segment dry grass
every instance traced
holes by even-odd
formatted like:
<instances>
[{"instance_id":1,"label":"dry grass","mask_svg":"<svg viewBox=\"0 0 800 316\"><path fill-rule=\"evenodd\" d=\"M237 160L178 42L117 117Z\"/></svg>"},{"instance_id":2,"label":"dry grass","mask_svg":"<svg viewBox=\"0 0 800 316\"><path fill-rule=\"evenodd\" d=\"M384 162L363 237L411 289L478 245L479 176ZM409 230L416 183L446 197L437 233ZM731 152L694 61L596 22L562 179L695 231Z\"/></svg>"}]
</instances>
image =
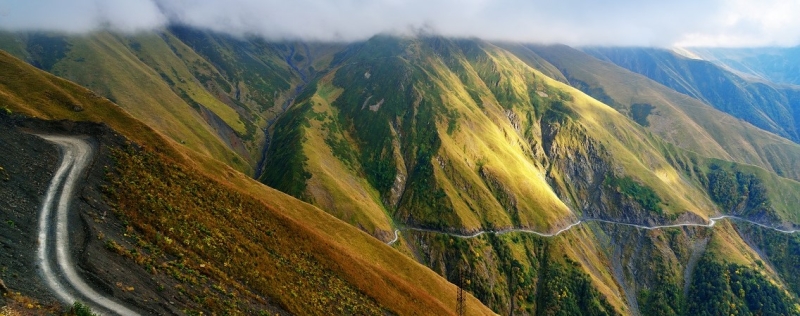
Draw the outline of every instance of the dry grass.
<instances>
[{"instance_id":1,"label":"dry grass","mask_svg":"<svg viewBox=\"0 0 800 316\"><path fill-rule=\"evenodd\" d=\"M67 315L64 311L64 307L57 303L43 303L30 297L15 292L11 292L4 295L6 300L6 306L0 307L0 316L17 316L40 315Z\"/></svg>"}]
</instances>

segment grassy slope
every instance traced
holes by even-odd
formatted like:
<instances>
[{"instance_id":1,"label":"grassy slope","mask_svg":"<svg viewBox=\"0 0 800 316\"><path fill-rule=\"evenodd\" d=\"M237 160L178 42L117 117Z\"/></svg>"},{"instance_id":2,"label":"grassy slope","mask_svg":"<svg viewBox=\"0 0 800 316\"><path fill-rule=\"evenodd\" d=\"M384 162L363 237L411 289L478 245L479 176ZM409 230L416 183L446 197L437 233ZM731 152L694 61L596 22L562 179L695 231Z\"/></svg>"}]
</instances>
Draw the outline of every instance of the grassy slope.
<instances>
[{"instance_id":1,"label":"grassy slope","mask_svg":"<svg viewBox=\"0 0 800 316\"><path fill-rule=\"evenodd\" d=\"M718 211L694 173L679 169L678 164L666 156L667 151L676 156L695 157L695 163L684 162L690 167L706 168L707 162L695 154L671 146L611 108L569 87L549 79L526 67L512 55L489 45L479 46L483 53L472 59L458 54L468 50L457 50L456 66L441 50L436 51L441 58L433 58L425 44L412 41L403 45L409 50L399 53L404 62L423 66L424 75L417 77L419 86L426 87L419 93L423 101L415 101L414 106L423 104L426 97L452 112L438 110L436 124L441 145L431 162L435 170L435 178L451 202L464 227L469 228L469 223L504 225L493 214L510 217L502 211L494 211L486 205L500 205L499 199L485 183L478 169L479 164L490 165L486 170L494 171L491 161L498 160L497 168L516 167L508 173L526 173L524 166L530 166L534 172L542 172L537 162L524 158L515 161L517 155L530 155L534 150L512 124L507 110L519 117L534 110L524 105L534 103L535 82L554 99L559 91L570 96L566 104L577 116L563 124L574 126L570 131L591 130L589 139L602 143L613 155L616 169L654 190L665 202L668 214L677 214L689 210L703 218ZM463 257L449 257L445 254L451 248L460 249L445 237L439 242L426 243L415 237L413 243L404 245L439 273L452 278L453 264L461 260L468 260L473 268L481 271L482 277L471 290L485 302L500 311L504 310L503 278L507 270L499 261L504 245L470 241L467 247L460 250ZM556 240L555 262L577 262L577 268L591 278L593 285L617 311L625 311L628 305L612 272L610 254L602 254L594 233L579 230ZM328 103L345 92L322 79L310 100L314 103L314 114L308 114L311 128L306 129L306 144L315 139L313 145L308 145L306 169L316 176L319 167L313 165L319 155L331 159L330 149L319 149L319 138L329 133L312 118L323 112L329 117L340 116ZM738 264L754 265L753 251L743 245L740 237L727 228L719 240L712 243L712 257L723 258L729 255ZM666 282L680 289L689 257L683 254L679 262L676 255L663 255L666 266L647 264L641 268L648 274L657 275L652 282ZM377 66L364 60L337 71L351 71L355 80L380 80ZM567 131L556 140L562 151L580 151L587 139ZM512 249L513 256L528 273L539 264L524 258L520 241L506 240L501 243ZM372 94L364 94L352 101L363 112L381 96L379 88L371 87ZM344 169L343 162L329 177L338 179L353 178L364 171ZM782 185L771 186L770 194L796 196L783 189L793 186L792 181L781 179ZM660 240L653 253L671 253L670 244L665 244L661 232L655 232L653 239ZM514 185L520 177L500 180L510 192L521 192ZM539 208L536 216L551 216L557 214L552 206ZM326 191L343 192L348 188L329 182ZM342 134L341 139L353 144L360 144L351 132ZM363 213L383 214L383 210L361 205ZM498 69L502 74L494 82L486 69ZM509 98L491 87L514 91L515 98ZM557 216L541 220L546 225L558 224ZM397 68L394 77L404 77L402 68ZM473 190L459 195L460 189L469 186ZM482 206L480 213L469 209L473 205ZM738 166L743 170L767 171L761 169ZM669 266L663 281L659 272ZM359 83L355 82L350 88L360 91ZM397 165L407 165L404 158L400 157ZM363 150L360 146L351 146L352 151ZM477 92L479 103L469 92ZM308 186L316 186L313 175ZM531 82L531 75L542 80ZM648 298L656 300L662 292ZM451 130L451 119L457 122ZM369 204L376 200L373 194ZM549 200L539 198L538 203ZM373 58L381 55L367 54Z\"/></svg>"},{"instance_id":2,"label":"grassy slope","mask_svg":"<svg viewBox=\"0 0 800 316\"><path fill-rule=\"evenodd\" d=\"M442 146L433 160L435 176L467 230L482 225L500 227L514 225L509 215L484 179L487 173L508 192L519 198L521 225L543 230L553 229L568 221L570 212L554 193L545 179L545 168L542 163L531 158L531 142L510 123L509 112L525 118L527 110L533 112L531 99L537 88L557 98L559 91L570 96L570 101L564 102L578 115L566 124L593 131L590 137L606 146L623 173L652 188L667 201L668 214L691 210L703 217L714 212L715 207L693 181L686 179L663 158L660 149L662 142L646 133L643 129L612 109L563 84L550 79L531 69L512 55L485 43L478 58L469 59L462 55L453 57L459 66L447 65L448 59L423 59L434 54L404 51L403 59L422 58L414 61L426 65L420 85L432 85L437 93L421 95L442 104L437 116L437 127ZM306 115L308 124L297 126L303 129L305 154L308 159L304 168L312 174L306 188L315 204L339 203L354 207L361 217L339 211L331 212L350 221L354 218L359 226L368 227L389 224L383 218L384 212L376 193L360 175L364 172L354 157L344 159L333 154L333 148L323 141L333 133L336 139L350 145L349 150L362 150L353 139L353 132L341 132L331 124L342 117L330 100L340 98L345 89L332 86L328 78L317 83L315 93L307 100L314 105ZM562 246L567 256L578 261L600 290L618 309L625 304L607 269L606 259L589 250L597 247L592 237L587 235ZM503 84L517 90L511 104L503 104L489 87L495 83L485 81L478 72L486 69L501 69ZM381 80L364 76L368 72L377 77L375 66L365 62L340 71L349 71L360 75L358 80ZM585 139L572 137L566 132L557 142L567 151L583 147ZM361 104L373 105L380 96L363 95L355 102L360 111L370 111ZM365 191L365 203L347 202ZM470 90L479 94L480 106L470 94ZM463 187L471 187L467 195L460 192ZM448 131L454 116L457 126ZM342 192L350 192L349 198L341 198ZM417 48L420 43L412 43L409 47ZM401 156L398 165L406 166ZM323 200L340 196L329 203ZM461 74L452 70L460 66Z\"/></svg>"},{"instance_id":3,"label":"grassy slope","mask_svg":"<svg viewBox=\"0 0 800 316\"><path fill-rule=\"evenodd\" d=\"M105 96L119 104L133 115L159 130L171 138L201 153L211 155L229 163L242 170L247 170L245 163L232 152L216 134L188 104L172 91L169 85L163 81L158 72L141 61L128 47L123 37L106 33L99 33L92 36L71 38L72 47L67 57L56 64L51 72L83 84L101 95Z\"/></svg>"},{"instance_id":4,"label":"grassy slope","mask_svg":"<svg viewBox=\"0 0 800 316\"><path fill-rule=\"evenodd\" d=\"M257 212L248 215L253 221L241 221L236 224L245 228L254 225L260 219L287 230L285 236L304 236L296 244L312 253L324 254L316 262L322 270L331 271L379 304L403 314L413 313L422 314L434 311L438 314L450 313L449 302L455 302L455 288L431 271L365 234L311 206L262 185L213 159L176 145L106 100L98 97L88 90L35 69L1 51L0 60L6 75L0 80L0 102L12 112L48 119L63 119L101 121L133 140L157 152L155 157L168 163L177 163L175 170L197 174L190 177L211 186L214 190L240 196L243 201L260 205L263 215ZM207 220L208 228L229 231L234 228L222 225L215 228L224 220L212 220L217 215L205 209L188 209L186 216ZM258 236L241 236L229 240L230 249L250 247ZM469 299L470 310L478 314L487 314L487 310L477 300ZM291 308L290 293L277 294L272 298ZM202 260L213 260L213 254L207 251L191 249ZM243 282L246 276L230 272L231 279ZM292 252L292 248L277 248L287 258ZM160 227L156 222L143 222L143 226ZM317 290L312 290L300 295L313 295ZM143 172L135 167L126 166L136 172ZM74 112L75 105L80 106L82 111ZM144 198L139 196L139 203L144 203ZM123 211L133 214L131 209ZM155 173L156 177L165 175ZM296 273L289 270L283 272Z\"/></svg>"},{"instance_id":5,"label":"grassy slope","mask_svg":"<svg viewBox=\"0 0 800 316\"><path fill-rule=\"evenodd\" d=\"M343 46L332 44L270 43L254 38L239 38L187 28L175 27L153 32L126 35L104 32L75 36L47 33L0 33L0 47L38 67L75 81L110 99L171 138L202 153L209 154L243 171L250 172L260 159L265 141L262 130L283 111L282 107L302 82L298 74L286 63L290 59L306 77L326 68L332 57ZM291 58L286 57L294 51L298 52Z\"/></svg>"},{"instance_id":6,"label":"grassy slope","mask_svg":"<svg viewBox=\"0 0 800 316\"><path fill-rule=\"evenodd\" d=\"M568 86L546 77L527 66L513 54L488 44L479 44L477 54L466 44L445 43L446 49L426 41L399 40L404 50L391 52L398 59L420 67L423 75L415 77L417 86L422 87L413 106L420 106L430 97L430 103L441 104L435 113L440 147L431 162L435 170L434 177L450 201L464 228L512 224L511 215L504 210L499 198L484 179L486 173L493 173L506 191L524 197L518 202L522 210L535 210L533 219L523 217L522 225L545 229L558 226L567 218L557 212L562 201L536 193L537 188L552 192L547 182L525 184L521 179L533 181L545 174L542 160L530 158L537 149L511 121L538 109L529 107L543 98L536 91L545 92L549 98L559 98L558 93L568 95L564 103L577 115L561 124L572 127L557 137L560 150L581 152L587 140L578 131L590 131L588 138L603 145L612 154L615 170L654 190L661 199L667 215L676 216L688 210L704 218L720 211L709 198L699 178L713 161L668 144L614 109ZM358 224L367 227L389 224L381 220L384 208L376 193L362 177L365 171L357 164L358 151L363 149L352 130L343 132L329 125L336 119L341 126L342 113L332 103L350 89L369 92L349 101L364 114L383 97L377 87L368 85L363 89L360 82L380 80L377 66L364 59L337 70L354 73L352 85L344 87L332 86L330 78L320 80L308 100L314 105L306 115L309 123L305 125L303 142L308 160L303 167L313 175L307 183L312 196L329 198L356 188L364 194L366 203L352 203L345 199L338 200L364 215ZM599 248L591 233L562 246L567 257L581 263L580 268L592 278L593 283L619 311L626 304L610 273L608 257L591 250ZM764 169L738 164L736 169L756 174L767 183L771 200L783 220L793 221L796 217L790 208L797 196L794 181L778 177ZM334 132L340 132L335 138L348 145L352 156L345 158L333 154L334 147L323 140ZM398 174L407 175L408 160L396 153ZM683 271L673 264L670 279L682 281ZM399 65L394 76L404 78L413 76L414 71L405 70ZM470 252L497 251L496 247L471 245ZM523 129L527 123L537 128L550 123L521 121L517 122ZM733 258L751 265L755 259L736 254ZM741 245L735 234L721 245ZM424 261L445 276L449 270L436 268L436 260ZM392 125L390 137L396 137L395 127L404 125L400 119ZM370 58L386 58L365 47ZM561 180L552 185L569 187L569 181ZM534 204L524 204L527 197L536 197ZM759 130L742 128L763 137ZM350 219L358 216L335 214ZM420 251L413 243L405 246ZM745 248L732 246L739 251L750 251ZM520 247L517 243L508 242L510 247ZM490 298L486 304L499 304ZM496 70L500 75L494 74L486 69ZM388 105L384 104L376 112L381 111ZM510 99L502 89L513 95ZM409 83L401 80L400 87ZM324 203L337 203L335 199Z\"/></svg>"},{"instance_id":7,"label":"grassy slope","mask_svg":"<svg viewBox=\"0 0 800 316\"><path fill-rule=\"evenodd\" d=\"M442 148L431 161L419 162L435 165L433 175L454 207L454 211L465 229L473 229L484 225L501 227L513 224L479 173L491 174L492 180L502 184L517 197L517 206L521 211L523 225L547 228L569 212L566 207L555 195L546 183L541 168L526 157L524 145L525 141L505 122L503 110L495 103L483 112L464 89L456 76L439 61L418 60L427 68L419 75L422 81L410 84L433 86L432 92L416 89L419 103L429 102L436 112L450 111L448 115L458 117L457 125L469 124L472 128L456 128L449 134L444 132L451 123L441 117L436 118ZM357 224L367 227L384 226L388 223L383 210L383 204L374 188L358 179L365 172L358 162L334 156L331 148L322 141L329 139L344 142L348 150L357 154L361 149L352 131L341 131L340 110L329 105L342 94L342 89L332 86L329 79L323 79L317 84L316 93L310 100L314 104L312 118L306 134L306 153L309 158L306 169L314 175L309 181L308 191L317 203L323 205L333 197L341 197L345 191L351 195L334 203L344 203L353 196L365 196L364 203L353 204L359 209L357 213L365 214L374 220L361 221ZM397 130L384 120L394 144L389 147L400 171L401 177L409 177L406 161L413 160L413 154L402 155L403 140L398 137L399 132L408 135L415 131ZM350 65L337 71L362 74L370 71L377 72L369 61L349 61ZM360 113L371 113L362 104L375 105L388 96L378 94L365 94L356 99ZM423 59L426 53L405 51L403 58ZM472 186L474 195L462 195L457 187L466 185ZM369 84L369 79L362 75L356 77L365 82L353 85ZM331 211L339 216L349 217L341 214L335 206ZM338 158L339 162L318 164ZM526 181L509 181L516 176ZM478 164L482 164L482 171L478 171ZM364 58L375 58L366 53ZM401 68L386 71L403 71ZM354 184L360 188L352 191ZM393 106L387 103L381 107ZM465 149L462 144L471 145ZM365 192L356 195L351 192ZM447 165L443 169L439 164Z\"/></svg>"},{"instance_id":8,"label":"grassy slope","mask_svg":"<svg viewBox=\"0 0 800 316\"><path fill-rule=\"evenodd\" d=\"M648 129L670 142L700 155L759 166L792 179L800 179L798 160L787 158L800 154L800 146L780 137L763 131L747 123L716 110L701 102L662 86L640 75L635 74L609 63L605 63L577 50L564 46L531 46L532 50L558 67L572 81L578 80L590 88L599 89L613 102L607 102L621 112L629 115L632 104L649 104L654 107L647 119L649 124Z\"/></svg>"},{"instance_id":9,"label":"grassy slope","mask_svg":"<svg viewBox=\"0 0 800 316\"><path fill-rule=\"evenodd\" d=\"M393 238L392 222L385 210L380 199L379 193L363 178L358 176L361 171L359 166L339 159L335 156L330 147L326 142L332 140L340 142L346 142L345 135L337 134L337 129L342 129L335 120L339 113L329 105L341 93L341 89L333 88L328 80L323 79L319 84L317 93L308 101L313 103L312 111L319 119L311 119L306 141L303 147L309 159L307 163L307 170L313 175L308 181L307 190L314 204L348 223L361 227L367 232L388 241Z\"/></svg>"},{"instance_id":10,"label":"grassy slope","mask_svg":"<svg viewBox=\"0 0 800 316\"><path fill-rule=\"evenodd\" d=\"M174 91L183 92L193 101L204 106L214 112L229 126L241 135L247 134L246 128L239 115L235 110L214 97L198 82L194 79L194 75L186 64L198 67L211 68L198 55L185 56L189 51L180 52L181 56L176 55L166 41L157 34L144 34L133 38L128 38L128 44L137 56L146 64L152 68L168 83Z\"/></svg>"},{"instance_id":11,"label":"grassy slope","mask_svg":"<svg viewBox=\"0 0 800 316\"><path fill-rule=\"evenodd\" d=\"M794 206L798 197L796 172L786 170L794 168L798 160L790 158L800 153L800 147L785 139L763 131L718 111L696 100L677 93L638 75L596 59L567 47L533 47L533 50L552 60L571 76L571 80L579 80L591 87L600 87L599 92L609 97L616 110L630 115L630 105L645 102L656 106L647 120L650 124L647 128L672 143L703 156L738 162L735 168L750 174L755 174L768 184L768 193L774 209L784 220L795 222L799 215ZM705 161L695 165L704 170L715 161L696 156L693 161ZM580 64L586 67L574 67Z\"/></svg>"},{"instance_id":12,"label":"grassy slope","mask_svg":"<svg viewBox=\"0 0 800 316\"><path fill-rule=\"evenodd\" d=\"M562 91L570 95L571 101L565 102L577 115L575 123L590 132L588 137L603 144L612 155L615 162L622 169L624 174L633 176L644 184L653 188L669 202L671 211L698 209L702 213L710 211L711 207L708 202L696 188L681 181L681 175L662 156L658 149L659 141L649 135L641 128L609 107L568 86L544 76L532 69L525 67L523 63L510 54L490 47L488 49L501 58L505 59L505 68L510 69L517 68L520 74L533 73L535 77L543 78L543 85L557 91ZM570 146L574 150L583 146L581 139L568 139L563 139L564 146ZM524 91L517 95L531 95L530 91ZM522 102L526 101L523 97Z\"/></svg>"}]
</instances>

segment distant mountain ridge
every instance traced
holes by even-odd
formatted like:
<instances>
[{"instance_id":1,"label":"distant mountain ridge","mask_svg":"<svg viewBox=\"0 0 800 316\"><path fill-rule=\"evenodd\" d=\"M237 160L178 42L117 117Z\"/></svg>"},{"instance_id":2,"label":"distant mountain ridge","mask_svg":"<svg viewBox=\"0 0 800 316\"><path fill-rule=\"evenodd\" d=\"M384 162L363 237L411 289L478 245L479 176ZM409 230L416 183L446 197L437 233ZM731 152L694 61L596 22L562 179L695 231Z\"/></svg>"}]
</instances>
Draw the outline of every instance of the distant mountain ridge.
<instances>
[{"instance_id":1,"label":"distant mountain ridge","mask_svg":"<svg viewBox=\"0 0 800 316\"><path fill-rule=\"evenodd\" d=\"M667 50L642 48L587 48L582 50L599 59L614 63L622 67L643 75L677 91L686 94L751 123L758 127L777 134L797 142L800 138L798 131L800 116L800 86L794 87L773 84L768 82L747 80L709 61L686 58Z\"/></svg>"},{"instance_id":2,"label":"distant mountain ridge","mask_svg":"<svg viewBox=\"0 0 800 316\"><path fill-rule=\"evenodd\" d=\"M746 77L750 77L779 84L800 85L800 47L774 47L752 48L701 48L686 48L686 50L702 59L707 60L727 69L738 73Z\"/></svg>"}]
</instances>

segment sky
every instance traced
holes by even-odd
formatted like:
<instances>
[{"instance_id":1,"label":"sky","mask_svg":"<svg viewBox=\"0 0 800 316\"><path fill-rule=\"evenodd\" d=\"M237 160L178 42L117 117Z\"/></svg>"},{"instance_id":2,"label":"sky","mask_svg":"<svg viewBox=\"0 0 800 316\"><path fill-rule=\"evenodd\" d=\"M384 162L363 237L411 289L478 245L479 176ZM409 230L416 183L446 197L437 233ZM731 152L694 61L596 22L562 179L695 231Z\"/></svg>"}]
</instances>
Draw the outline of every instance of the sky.
<instances>
[{"instance_id":1,"label":"sky","mask_svg":"<svg viewBox=\"0 0 800 316\"><path fill-rule=\"evenodd\" d=\"M83 33L101 30L125 32L143 32L161 28L173 22L235 35L259 36L274 40L293 39L332 41L358 41L382 33L413 35L421 32L454 37L478 37L483 39L543 43L561 43L571 45L644 46L670 47L675 46L751 47L756 46L800 46L800 0L476 0L0 0L0 29L11 31L55 31L71 33Z\"/></svg>"}]
</instances>

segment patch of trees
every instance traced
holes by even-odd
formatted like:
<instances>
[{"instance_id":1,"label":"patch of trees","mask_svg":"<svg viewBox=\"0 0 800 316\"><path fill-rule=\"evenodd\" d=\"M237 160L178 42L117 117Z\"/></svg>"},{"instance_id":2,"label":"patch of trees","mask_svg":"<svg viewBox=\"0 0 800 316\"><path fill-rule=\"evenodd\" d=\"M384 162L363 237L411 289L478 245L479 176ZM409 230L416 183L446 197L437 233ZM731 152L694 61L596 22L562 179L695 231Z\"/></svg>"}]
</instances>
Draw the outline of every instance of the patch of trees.
<instances>
[{"instance_id":1,"label":"patch of trees","mask_svg":"<svg viewBox=\"0 0 800 316\"><path fill-rule=\"evenodd\" d=\"M797 273L797 267L800 267L800 237L796 234L785 234L746 223L736 224L740 231L750 242L754 243L769 262L770 266L774 269L789 288L796 295L800 294L800 274ZM758 264L764 264L759 261Z\"/></svg>"},{"instance_id":2,"label":"patch of trees","mask_svg":"<svg viewBox=\"0 0 800 316\"><path fill-rule=\"evenodd\" d=\"M654 190L637 182L628 176L621 178L611 175L604 180L604 185L610 188L615 189L624 196L635 201L647 210L662 214L663 210L661 206L661 198L656 194Z\"/></svg>"},{"instance_id":3,"label":"patch of trees","mask_svg":"<svg viewBox=\"0 0 800 316\"><path fill-rule=\"evenodd\" d=\"M537 315L615 315L615 311L593 286L591 279L586 273L581 270L580 264L565 257L565 263L552 260L543 260L540 289L537 298Z\"/></svg>"},{"instance_id":4,"label":"patch of trees","mask_svg":"<svg viewBox=\"0 0 800 316\"><path fill-rule=\"evenodd\" d=\"M305 138L304 131L304 126L310 126L306 114L311 111L311 103L306 102L301 105L291 109L278 119L275 126L273 139L269 149L264 173L260 179L265 184L295 197L302 199L306 189L306 182L312 175L304 169L307 159L302 150L302 145Z\"/></svg>"},{"instance_id":5,"label":"patch of trees","mask_svg":"<svg viewBox=\"0 0 800 316\"><path fill-rule=\"evenodd\" d=\"M674 316L681 315L683 308L684 300L682 290L678 284L674 274L671 264L653 241L653 239L645 238L642 242L642 248L644 249L643 256L648 258L649 264L648 273L640 275L639 278L647 278L646 285L642 287L638 294L638 299L641 315L653 315ZM669 230L676 232L678 230Z\"/></svg>"},{"instance_id":6,"label":"patch of trees","mask_svg":"<svg viewBox=\"0 0 800 316\"><path fill-rule=\"evenodd\" d=\"M648 127L650 124L648 118L652 111L655 107L650 104L643 104L637 103L631 105L630 113L630 117L641 126Z\"/></svg>"},{"instance_id":7,"label":"patch of trees","mask_svg":"<svg viewBox=\"0 0 800 316\"><path fill-rule=\"evenodd\" d=\"M712 315L798 315L797 311L794 307L795 302L779 288L771 283L757 271L742 265L719 263L705 256L700 262L694 274L688 297L687 314L699 316Z\"/></svg>"},{"instance_id":8,"label":"patch of trees","mask_svg":"<svg viewBox=\"0 0 800 316\"><path fill-rule=\"evenodd\" d=\"M712 199L725 210L732 212L756 213L771 212L771 206L767 195L767 191L763 183L759 178L752 174L747 174L740 171L733 172L727 170L713 163L707 176L708 180L707 189Z\"/></svg>"},{"instance_id":9,"label":"patch of trees","mask_svg":"<svg viewBox=\"0 0 800 316\"><path fill-rule=\"evenodd\" d=\"M553 258L552 254L558 253L552 241L544 238L528 236L521 236L510 241L490 235L489 238L498 260L500 269L509 277L509 286L510 294L514 296L516 309L515 314L523 310L530 314L543 315L615 315L616 311L603 297L594 286L590 276L582 270L581 264L565 256ZM525 242L530 266L526 266L513 257L507 242Z\"/></svg>"}]
</instances>

